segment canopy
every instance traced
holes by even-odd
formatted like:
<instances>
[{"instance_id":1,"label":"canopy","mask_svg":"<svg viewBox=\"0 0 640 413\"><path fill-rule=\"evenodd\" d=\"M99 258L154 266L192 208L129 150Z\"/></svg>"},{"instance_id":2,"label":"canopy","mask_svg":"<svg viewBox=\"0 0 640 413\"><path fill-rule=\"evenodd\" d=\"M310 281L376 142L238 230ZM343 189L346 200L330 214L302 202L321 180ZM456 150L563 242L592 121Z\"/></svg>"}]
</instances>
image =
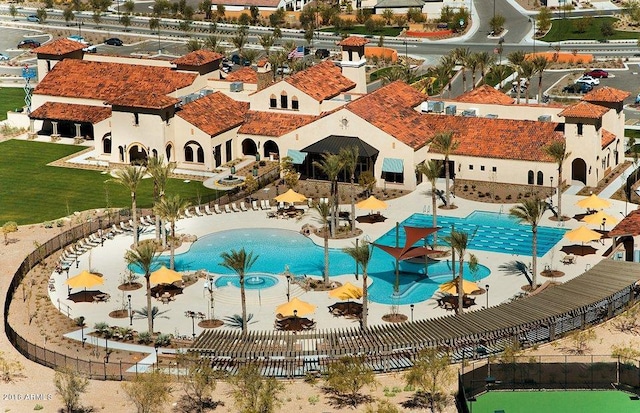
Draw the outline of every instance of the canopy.
<instances>
[{"instance_id":1,"label":"canopy","mask_svg":"<svg viewBox=\"0 0 640 413\"><path fill-rule=\"evenodd\" d=\"M444 283L439 286L439 290L445 293L452 294L458 294L459 276L452 280ZM476 291L480 290L480 288L477 284L463 279L463 294L470 294Z\"/></svg>"},{"instance_id":2,"label":"canopy","mask_svg":"<svg viewBox=\"0 0 640 413\"><path fill-rule=\"evenodd\" d=\"M308 199L305 196L296 192L291 189L288 190L288 191L274 198L278 202L283 202L293 204L291 203L300 202L304 202Z\"/></svg>"},{"instance_id":3,"label":"canopy","mask_svg":"<svg viewBox=\"0 0 640 413\"><path fill-rule=\"evenodd\" d=\"M440 228L436 227L416 227L404 226L405 234L405 244L403 247L385 246L387 245L373 244L373 245L381 249L391 255L398 260L402 260L431 254L439 252L423 246L414 246L418 241L426 237Z\"/></svg>"},{"instance_id":4,"label":"canopy","mask_svg":"<svg viewBox=\"0 0 640 413\"><path fill-rule=\"evenodd\" d=\"M403 159L393 158L383 158L382 172L399 173L404 173Z\"/></svg>"},{"instance_id":5,"label":"canopy","mask_svg":"<svg viewBox=\"0 0 640 413\"><path fill-rule=\"evenodd\" d=\"M335 298L342 300L355 299L360 299L363 295L363 289L360 287L354 285L349 282L345 283L345 284L328 292L330 297Z\"/></svg>"},{"instance_id":6,"label":"canopy","mask_svg":"<svg viewBox=\"0 0 640 413\"><path fill-rule=\"evenodd\" d=\"M614 216L610 215L603 211L599 211L598 213L586 215L582 220L584 222L595 225L602 225L603 223L608 224L614 225L618 223L618 219Z\"/></svg>"},{"instance_id":7,"label":"canopy","mask_svg":"<svg viewBox=\"0 0 640 413\"><path fill-rule=\"evenodd\" d=\"M281 314L286 317L295 315L299 316L303 316L315 312L316 306L307 302L301 300L296 297L295 296L292 300L276 307L276 312Z\"/></svg>"},{"instance_id":8,"label":"canopy","mask_svg":"<svg viewBox=\"0 0 640 413\"><path fill-rule=\"evenodd\" d=\"M292 149L288 149L287 154L287 156L291 158L292 159L292 163L296 165L300 165L303 164L307 156L307 153L300 151Z\"/></svg>"},{"instance_id":9,"label":"canopy","mask_svg":"<svg viewBox=\"0 0 640 413\"><path fill-rule=\"evenodd\" d=\"M86 270L84 270L79 274L65 281L68 286L72 288L87 288L92 287L98 285L104 284L104 279L101 277Z\"/></svg>"},{"instance_id":10,"label":"canopy","mask_svg":"<svg viewBox=\"0 0 640 413\"><path fill-rule=\"evenodd\" d=\"M386 202L379 200L374 196L373 195L368 198L356 204L356 207L360 209L374 210L378 210L385 209L388 207Z\"/></svg>"},{"instance_id":11,"label":"canopy","mask_svg":"<svg viewBox=\"0 0 640 413\"><path fill-rule=\"evenodd\" d=\"M602 236L602 234L590 229L585 226L580 227L568 232L563 236L571 241L586 242L595 240L599 240Z\"/></svg>"},{"instance_id":12,"label":"canopy","mask_svg":"<svg viewBox=\"0 0 640 413\"><path fill-rule=\"evenodd\" d=\"M169 269L163 265L161 268L151 273L150 278L150 282L154 284L170 284L174 282L182 280L182 275L176 271Z\"/></svg>"},{"instance_id":13,"label":"canopy","mask_svg":"<svg viewBox=\"0 0 640 413\"><path fill-rule=\"evenodd\" d=\"M576 205L582 208L591 209L600 209L607 208L611 206L610 202L604 199L600 198L594 194L577 202Z\"/></svg>"}]
</instances>

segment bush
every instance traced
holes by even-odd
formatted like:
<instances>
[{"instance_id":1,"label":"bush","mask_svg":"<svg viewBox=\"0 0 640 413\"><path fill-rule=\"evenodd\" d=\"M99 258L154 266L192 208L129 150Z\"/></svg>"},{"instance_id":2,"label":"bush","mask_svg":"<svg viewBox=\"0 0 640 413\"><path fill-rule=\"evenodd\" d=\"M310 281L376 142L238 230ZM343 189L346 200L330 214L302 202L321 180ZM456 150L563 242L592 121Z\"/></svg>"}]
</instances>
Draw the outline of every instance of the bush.
<instances>
[{"instance_id":1,"label":"bush","mask_svg":"<svg viewBox=\"0 0 640 413\"><path fill-rule=\"evenodd\" d=\"M166 347L170 345L171 343L172 336L168 334L159 334L154 343L160 347Z\"/></svg>"},{"instance_id":2,"label":"bush","mask_svg":"<svg viewBox=\"0 0 640 413\"><path fill-rule=\"evenodd\" d=\"M141 344L149 344L152 342L152 338L151 333L147 331L148 332L142 332L138 334L138 342Z\"/></svg>"},{"instance_id":3,"label":"bush","mask_svg":"<svg viewBox=\"0 0 640 413\"><path fill-rule=\"evenodd\" d=\"M97 322L99 323L95 323L94 328L97 334L102 335L103 335L110 330L110 328L108 324L104 322Z\"/></svg>"}]
</instances>

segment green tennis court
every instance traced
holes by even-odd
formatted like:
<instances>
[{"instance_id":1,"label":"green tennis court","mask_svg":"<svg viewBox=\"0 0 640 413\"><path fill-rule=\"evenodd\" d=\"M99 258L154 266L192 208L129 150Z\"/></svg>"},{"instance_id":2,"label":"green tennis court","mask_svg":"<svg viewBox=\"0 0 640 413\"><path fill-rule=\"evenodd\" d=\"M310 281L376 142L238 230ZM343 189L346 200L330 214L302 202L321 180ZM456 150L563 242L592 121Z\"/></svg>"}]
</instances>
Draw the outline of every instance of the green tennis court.
<instances>
[{"instance_id":1,"label":"green tennis court","mask_svg":"<svg viewBox=\"0 0 640 413\"><path fill-rule=\"evenodd\" d=\"M504 391L489 392L477 397L476 402L469 402L470 413L492 413L501 412L508 413L570 413L574 412L585 413L591 413L614 412L618 413L633 412L640 412L640 401L631 399L629 394L624 392L611 390L612 391L516 391L512 392Z\"/></svg>"}]
</instances>

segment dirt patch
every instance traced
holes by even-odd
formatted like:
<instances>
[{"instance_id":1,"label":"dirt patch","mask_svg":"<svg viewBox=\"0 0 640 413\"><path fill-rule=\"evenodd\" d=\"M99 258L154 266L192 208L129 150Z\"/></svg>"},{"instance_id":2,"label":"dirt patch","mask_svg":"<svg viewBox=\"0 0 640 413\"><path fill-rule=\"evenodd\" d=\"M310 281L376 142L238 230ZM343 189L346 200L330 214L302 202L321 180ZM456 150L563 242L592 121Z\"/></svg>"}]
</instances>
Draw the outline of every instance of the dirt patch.
<instances>
[{"instance_id":1,"label":"dirt patch","mask_svg":"<svg viewBox=\"0 0 640 413\"><path fill-rule=\"evenodd\" d=\"M541 276L551 278L558 278L564 276L565 274L564 272L557 270L545 270L540 273Z\"/></svg>"},{"instance_id":2,"label":"dirt patch","mask_svg":"<svg viewBox=\"0 0 640 413\"><path fill-rule=\"evenodd\" d=\"M216 328L220 327L224 325L224 321L217 319L206 319L208 320L203 320L198 323L198 326L202 328Z\"/></svg>"},{"instance_id":3,"label":"dirt patch","mask_svg":"<svg viewBox=\"0 0 640 413\"><path fill-rule=\"evenodd\" d=\"M109 313L109 317L114 318L127 318L129 314L128 315L128 310L124 309L120 309L122 310L116 310L112 311Z\"/></svg>"},{"instance_id":4,"label":"dirt patch","mask_svg":"<svg viewBox=\"0 0 640 413\"><path fill-rule=\"evenodd\" d=\"M142 284L140 283L134 282L132 283L125 283L118 286L118 289L122 291L133 291L142 288Z\"/></svg>"},{"instance_id":5,"label":"dirt patch","mask_svg":"<svg viewBox=\"0 0 640 413\"><path fill-rule=\"evenodd\" d=\"M383 315L382 320L386 322L395 323L406 322L408 318L406 315L402 314L385 314L387 315Z\"/></svg>"},{"instance_id":6,"label":"dirt patch","mask_svg":"<svg viewBox=\"0 0 640 413\"><path fill-rule=\"evenodd\" d=\"M548 198L551 194L555 193L555 188L551 188L547 186L525 185L509 184L490 182L456 179L454 187L454 193L456 197L481 202L502 204L506 202L511 203L517 203L525 199L536 196L542 199Z\"/></svg>"}]
</instances>

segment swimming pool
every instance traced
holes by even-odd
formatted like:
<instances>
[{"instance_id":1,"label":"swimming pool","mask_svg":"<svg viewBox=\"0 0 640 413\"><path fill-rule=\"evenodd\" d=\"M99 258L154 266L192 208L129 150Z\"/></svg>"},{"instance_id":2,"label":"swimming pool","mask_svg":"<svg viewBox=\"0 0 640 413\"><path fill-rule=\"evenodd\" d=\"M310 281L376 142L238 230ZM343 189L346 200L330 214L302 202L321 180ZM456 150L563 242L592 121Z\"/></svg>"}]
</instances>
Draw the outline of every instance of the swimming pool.
<instances>
[{"instance_id":1,"label":"swimming pool","mask_svg":"<svg viewBox=\"0 0 640 413\"><path fill-rule=\"evenodd\" d=\"M245 288L249 290L266 289L275 286L279 281L276 277L266 274L253 274L254 273L245 277ZM240 288L239 276L225 275L217 278L214 283L217 288L232 286Z\"/></svg>"},{"instance_id":2,"label":"swimming pool","mask_svg":"<svg viewBox=\"0 0 640 413\"><path fill-rule=\"evenodd\" d=\"M531 256L532 233L529 225L522 224L516 219L506 214L476 211L463 218L444 216L437 216L438 225L443 229L438 231L438 244L444 244L443 238L450 235L452 225L456 226L454 230L467 232L470 236L469 249L520 255ZM541 257L554 247L564 236L566 230L561 228L538 226L537 255ZM429 228L432 224L432 215L416 213L400 224L404 225ZM386 245L395 246L396 232L394 228L381 237L376 242ZM404 230L399 232L399 245L404 246Z\"/></svg>"}]
</instances>

